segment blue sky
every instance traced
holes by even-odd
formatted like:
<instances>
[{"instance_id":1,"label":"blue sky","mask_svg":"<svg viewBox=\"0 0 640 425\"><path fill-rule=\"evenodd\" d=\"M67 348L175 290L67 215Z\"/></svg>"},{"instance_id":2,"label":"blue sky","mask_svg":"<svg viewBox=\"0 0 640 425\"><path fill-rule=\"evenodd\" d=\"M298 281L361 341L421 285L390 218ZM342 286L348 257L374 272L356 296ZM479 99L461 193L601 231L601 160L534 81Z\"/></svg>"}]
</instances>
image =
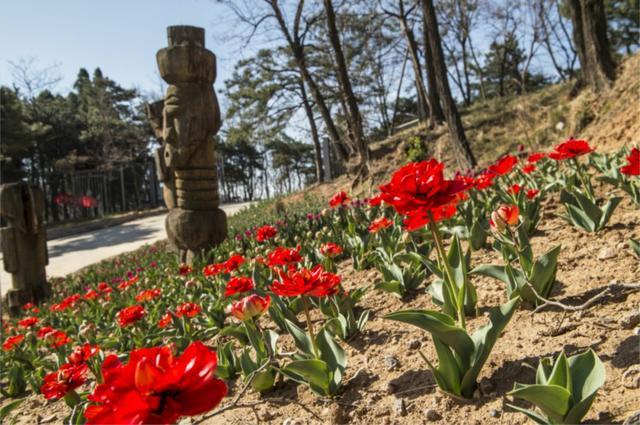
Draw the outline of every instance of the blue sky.
<instances>
[{"instance_id":1,"label":"blue sky","mask_svg":"<svg viewBox=\"0 0 640 425\"><path fill-rule=\"evenodd\" d=\"M218 59L218 78L215 86L218 92L223 85L223 80L231 75L233 64L244 55L252 53L237 40L225 38L233 24L233 14L224 6L210 0L4 0L0 25L0 85L10 85L12 81L10 62L24 58L36 58L36 68L42 68L59 63L58 73L64 78L55 88L58 92L65 92L71 89L79 69L85 66L91 73L96 66L101 68L104 74L126 87L137 87L144 91L158 91L159 87L155 57L156 50L166 45L166 26L184 24L203 27L206 31L206 46L215 53Z\"/></svg>"}]
</instances>

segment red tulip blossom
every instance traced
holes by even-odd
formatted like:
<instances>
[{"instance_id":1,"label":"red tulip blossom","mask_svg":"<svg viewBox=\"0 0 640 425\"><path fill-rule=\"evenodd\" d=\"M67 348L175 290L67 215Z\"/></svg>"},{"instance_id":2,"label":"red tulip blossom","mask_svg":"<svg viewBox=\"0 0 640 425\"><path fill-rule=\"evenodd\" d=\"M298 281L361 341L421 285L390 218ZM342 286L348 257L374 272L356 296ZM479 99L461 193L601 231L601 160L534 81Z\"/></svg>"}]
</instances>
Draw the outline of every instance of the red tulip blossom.
<instances>
[{"instance_id":1,"label":"red tulip blossom","mask_svg":"<svg viewBox=\"0 0 640 425\"><path fill-rule=\"evenodd\" d=\"M113 289L105 282L100 282L98 285L98 289L101 293L106 294L107 294L111 293Z\"/></svg>"},{"instance_id":2,"label":"red tulip blossom","mask_svg":"<svg viewBox=\"0 0 640 425\"><path fill-rule=\"evenodd\" d=\"M55 329L49 326L44 326L37 331L37 337L40 338L45 338L50 334L56 331Z\"/></svg>"},{"instance_id":3,"label":"red tulip blossom","mask_svg":"<svg viewBox=\"0 0 640 425\"><path fill-rule=\"evenodd\" d=\"M236 270L246 261L244 257L242 255L238 254L234 254L228 258L223 264L226 273L231 273L231 272Z\"/></svg>"},{"instance_id":4,"label":"red tulip blossom","mask_svg":"<svg viewBox=\"0 0 640 425\"><path fill-rule=\"evenodd\" d=\"M371 223L368 228L369 233L376 233L381 230L389 227L393 224L393 220L389 219L385 217L381 217L371 222Z\"/></svg>"},{"instance_id":5,"label":"red tulip blossom","mask_svg":"<svg viewBox=\"0 0 640 425\"><path fill-rule=\"evenodd\" d=\"M152 300L160 296L162 291L158 288L152 288L154 289L145 290L141 291L135 298L136 303L137 302L144 302Z\"/></svg>"},{"instance_id":6,"label":"red tulip blossom","mask_svg":"<svg viewBox=\"0 0 640 425\"><path fill-rule=\"evenodd\" d=\"M223 381L215 377L217 362L216 352L210 350L199 341L190 344L181 356L174 356L170 347L143 348L130 352L128 364L121 364L117 357L113 355L106 358L102 367L104 382L96 386L89 399L93 404L86 409L85 414L89 424L114 424L118 423L137 424L149 423L158 424L176 423L180 417L200 415L215 408L227 393L227 387Z\"/></svg>"},{"instance_id":7,"label":"red tulip blossom","mask_svg":"<svg viewBox=\"0 0 640 425\"><path fill-rule=\"evenodd\" d=\"M94 208L98 206L98 202L97 199L91 196L85 195L86 196L82 196L79 200L80 205L84 208Z\"/></svg>"},{"instance_id":8,"label":"red tulip blossom","mask_svg":"<svg viewBox=\"0 0 640 425\"><path fill-rule=\"evenodd\" d=\"M527 162L531 163L535 163L543 159L547 156L545 153L537 152L538 153L533 153L528 156L527 161Z\"/></svg>"},{"instance_id":9,"label":"red tulip blossom","mask_svg":"<svg viewBox=\"0 0 640 425\"><path fill-rule=\"evenodd\" d=\"M25 337L24 335L20 334L18 335L7 337L3 344L3 350L5 351L9 351L13 349L16 346L21 344Z\"/></svg>"},{"instance_id":10,"label":"red tulip blossom","mask_svg":"<svg viewBox=\"0 0 640 425\"><path fill-rule=\"evenodd\" d=\"M164 328L168 326L172 322L172 318L171 314L167 313L165 314L164 314L158 322L158 327L160 328Z\"/></svg>"},{"instance_id":11,"label":"red tulip blossom","mask_svg":"<svg viewBox=\"0 0 640 425\"><path fill-rule=\"evenodd\" d=\"M94 300L100 297L101 294L97 291L96 290L91 288L83 295L83 299L88 300Z\"/></svg>"},{"instance_id":12,"label":"red tulip blossom","mask_svg":"<svg viewBox=\"0 0 640 425\"><path fill-rule=\"evenodd\" d=\"M449 219L454 216L457 210L455 202L429 210L429 212L423 210L417 210L408 214L406 219L403 220L403 224L408 231L413 231L421 228L430 222L430 218L429 213L435 222Z\"/></svg>"},{"instance_id":13,"label":"red tulip blossom","mask_svg":"<svg viewBox=\"0 0 640 425\"><path fill-rule=\"evenodd\" d=\"M271 239L277 235L277 230L274 226L268 225L264 225L256 230L256 240L259 242L263 242L267 240Z\"/></svg>"},{"instance_id":14,"label":"red tulip blossom","mask_svg":"<svg viewBox=\"0 0 640 425\"><path fill-rule=\"evenodd\" d=\"M346 193L346 192L342 191L337 193L329 200L329 204L331 208L335 208L335 207L343 205L349 201L350 201L350 199Z\"/></svg>"},{"instance_id":15,"label":"red tulip blossom","mask_svg":"<svg viewBox=\"0 0 640 425\"><path fill-rule=\"evenodd\" d=\"M124 327L136 322L141 319L147 314L143 306L139 305L133 305L125 308L118 312L117 316L118 322L120 327Z\"/></svg>"},{"instance_id":16,"label":"red tulip blossom","mask_svg":"<svg viewBox=\"0 0 640 425\"><path fill-rule=\"evenodd\" d=\"M223 264L219 263L214 263L216 264L210 264L204 267L203 270L203 274L206 276L215 276L219 274L225 270L225 268Z\"/></svg>"},{"instance_id":17,"label":"red tulip blossom","mask_svg":"<svg viewBox=\"0 0 640 425\"><path fill-rule=\"evenodd\" d=\"M22 308L24 311L28 311L35 307L34 303L28 302L22 306Z\"/></svg>"},{"instance_id":18,"label":"red tulip blossom","mask_svg":"<svg viewBox=\"0 0 640 425\"><path fill-rule=\"evenodd\" d=\"M408 164L394 173L390 182L380 187L382 199L394 207L399 214L428 214L429 211L433 212L439 208L449 204L456 200L459 193L469 188L468 184L460 180L448 180L443 177L444 164L432 159L431 160Z\"/></svg>"},{"instance_id":19,"label":"red tulip blossom","mask_svg":"<svg viewBox=\"0 0 640 425\"><path fill-rule=\"evenodd\" d=\"M538 195L539 191L540 190L534 189L530 189L526 191L526 196L528 199L532 199Z\"/></svg>"},{"instance_id":20,"label":"red tulip blossom","mask_svg":"<svg viewBox=\"0 0 640 425\"><path fill-rule=\"evenodd\" d=\"M267 294L264 298L256 294L252 294L232 303L227 309L227 314L233 315L236 318L241 321L248 320L261 315L267 310L270 304L270 298Z\"/></svg>"},{"instance_id":21,"label":"red tulip blossom","mask_svg":"<svg viewBox=\"0 0 640 425\"><path fill-rule=\"evenodd\" d=\"M236 294L250 291L254 289L254 283L252 278L244 276L240 276L231 278L227 283L224 295L227 297L232 296Z\"/></svg>"},{"instance_id":22,"label":"red tulip blossom","mask_svg":"<svg viewBox=\"0 0 640 425\"><path fill-rule=\"evenodd\" d=\"M267 255L268 260L267 264L270 267L282 266L297 263L303 260L299 253L302 247L299 246L296 248L277 247Z\"/></svg>"},{"instance_id":23,"label":"red tulip blossom","mask_svg":"<svg viewBox=\"0 0 640 425\"><path fill-rule=\"evenodd\" d=\"M626 158L628 163L624 166L620 168L620 172L627 175L632 176L640 176L640 149L633 147L631 152Z\"/></svg>"},{"instance_id":24,"label":"red tulip blossom","mask_svg":"<svg viewBox=\"0 0 640 425\"><path fill-rule=\"evenodd\" d=\"M585 140L578 140L571 138L566 141L560 144L555 147L553 152L549 153L549 157L555 160L562 160L574 158L593 152L595 149L589 146L588 142Z\"/></svg>"},{"instance_id":25,"label":"red tulip blossom","mask_svg":"<svg viewBox=\"0 0 640 425\"><path fill-rule=\"evenodd\" d=\"M58 312L63 311L69 308L72 308L81 297L81 295L79 294L75 294L63 299L60 303L54 304L53 303L50 307L50 311L54 312Z\"/></svg>"},{"instance_id":26,"label":"red tulip blossom","mask_svg":"<svg viewBox=\"0 0 640 425\"><path fill-rule=\"evenodd\" d=\"M68 362L73 365L79 365L86 362L89 359L98 353L100 350L99 346L86 343L83 345L74 347L71 354L67 358Z\"/></svg>"},{"instance_id":27,"label":"red tulip blossom","mask_svg":"<svg viewBox=\"0 0 640 425\"><path fill-rule=\"evenodd\" d=\"M192 272L192 268L189 266L185 264L183 264L179 266L179 275L184 276L189 274Z\"/></svg>"},{"instance_id":28,"label":"red tulip blossom","mask_svg":"<svg viewBox=\"0 0 640 425\"><path fill-rule=\"evenodd\" d=\"M34 326L38 323L39 319L35 316L31 316L23 319L18 322L18 326L19 326L26 329L30 328Z\"/></svg>"},{"instance_id":29,"label":"red tulip blossom","mask_svg":"<svg viewBox=\"0 0 640 425\"><path fill-rule=\"evenodd\" d=\"M66 394L82 385L86 380L86 373L88 369L87 365L83 363L77 365L66 363L61 366L58 371L47 374L44 378L44 382L40 389L40 391L46 399L58 399L63 398Z\"/></svg>"},{"instance_id":30,"label":"red tulip blossom","mask_svg":"<svg viewBox=\"0 0 640 425\"><path fill-rule=\"evenodd\" d=\"M67 344L71 343L71 339L65 332L58 330L54 330L53 332L49 333L44 338L49 342L51 347L55 349Z\"/></svg>"},{"instance_id":31,"label":"red tulip blossom","mask_svg":"<svg viewBox=\"0 0 640 425\"><path fill-rule=\"evenodd\" d=\"M138 276L134 276L123 282L118 285L118 289L121 290L127 289L129 287L135 284L139 281L139 277Z\"/></svg>"},{"instance_id":32,"label":"red tulip blossom","mask_svg":"<svg viewBox=\"0 0 640 425\"><path fill-rule=\"evenodd\" d=\"M485 171L477 176L474 180L474 187L478 190L482 190L486 188L491 187L494 183L494 181L495 175L491 173Z\"/></svg>"},{"instance_id":33,"label":"red tulip blossom","mask_svg":"<svg viewBox=\"0 0 640 425\"><path fill-rule=\"evenodd\" d=\"M321 297L332 295L338 292L339 286L341 279L338 275L325 271L321 265L317 265L311 270L304 268L298 270L291 268L286 272L279 270L280 280L272 281L271 289L276 295L291 297L303 295Z\"/></svg>"},{"instance_id":34,"label":"red tulip blossom","mask_svg":"<svg viewBox=\"0 0 640 425\"><path fill-rule=\"evenodd\" d=\"M512 171L513 167L517 164L518 160L516 156L510 155L505 155L493 164L488 168L489 173L499 176L507 174Z\"/></svg>"},{"instance_id":35,"label":"red tulip blossom","mask_svg":"<svg viewBox=\"0 0 640 425\"><path fill-rule=\"evenodd\" d=\"M176 308L176 316L180 317L185 316L190 318L194 317L202 311L201 307L197 304L190 302L185 302Z\"/></svg>"},{"instance_id":36,"label":"red tulip blossom","mask_svg":"<svg viewBox=\"0 0 640 425\"><path fill-rule=\"evenodd\" d=\"M374 197L373 196L370 200L369 198L368 204L373 207L378 206L380 206L383 200L382 199L380 195L378 195Z\"/></svg>"},{"instance_id":37,"label":"red tulip blossom","mask_svg":"<svg viewBox=\"0 0 640 425\"><path fill-rule=\"evenodd\" d=\"M523 167L522 168L522 172L526 174L529 174L535 171L536 169L536 168L535 164L528 164Z\"/></svg>"},{"instance_id":38,"label":"red tulip blossom","mask_svg":"<svg viewBox=\"0 0 640 425\"><path fill-rule=\"evenodd\" d=\"M521 191L522 187L518 184L513 184L507 191L509 194L516 195Z\"/></svg>"},{"instance_id":39,"label":"red tulip blossom","mask_svg":"<svg viewBox=\"0 0 640 425\"><path fill-rule=\"evenodd\" d=\"M493 230L501 231L508 227L514 226L518 224L519 220L519 208L515 205L511 205L503 204L496 210L491 214L490 225Z\"/></svg>"},{"instance_id":40,"label":"red tulip blossom","mask_svg":"<svg viewBox=\"0 0 640 425\"><path fill-rule=\"evenodd\" d=\"M323 255L329 257L335 257L341 254L343 251L342 247L332 242L329 242L324 244L319 248L319 252Z\"/></svg>"}]
</instances>

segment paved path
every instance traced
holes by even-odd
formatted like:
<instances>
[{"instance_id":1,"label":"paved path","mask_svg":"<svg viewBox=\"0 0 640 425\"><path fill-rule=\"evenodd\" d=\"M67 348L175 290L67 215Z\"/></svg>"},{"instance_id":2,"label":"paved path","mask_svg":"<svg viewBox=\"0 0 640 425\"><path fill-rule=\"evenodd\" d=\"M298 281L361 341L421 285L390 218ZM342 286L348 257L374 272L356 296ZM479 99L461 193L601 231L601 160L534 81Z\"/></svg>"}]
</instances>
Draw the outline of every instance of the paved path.
<instances>
[{"instance_id":1,"label":"paved path","mask_svg":"<svg viewBox=\"0 0 640 425\"><path fill-rule=\"evenodd\" d=\"M149 244L166 238L164 223L166 215L162 214L130 221L119 225L81 234L74 235L48 241L49 257L49 264L47 268L47 277L63 276L76 271L86 266L116 255L137 249L145 244ZM0 260L0 282L1 292L3 296L11 286L11 277L4 269ZM228 215L232 215L239 210L249 205L249 203L225 205L221 207Z\"/></svg>"}]
</instances>

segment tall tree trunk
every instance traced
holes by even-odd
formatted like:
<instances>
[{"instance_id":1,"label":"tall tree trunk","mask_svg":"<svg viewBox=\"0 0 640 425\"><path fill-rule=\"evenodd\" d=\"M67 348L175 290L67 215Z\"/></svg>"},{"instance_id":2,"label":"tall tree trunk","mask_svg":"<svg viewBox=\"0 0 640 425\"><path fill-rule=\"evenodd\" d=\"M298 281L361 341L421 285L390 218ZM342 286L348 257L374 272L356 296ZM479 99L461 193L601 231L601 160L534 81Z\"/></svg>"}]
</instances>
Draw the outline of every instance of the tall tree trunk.
<instances>
[{"instance_id":1,"label":"tall tree trunk","mask_svg":"<svg viewBox=\"0 0 640 425\"><path fill-rule=\"evenodd\" d=\"M324 0L325 11L327 16L327 26L329 39L333 49L336 63L337 76L347 104L349 122L353 136L360 158L360 163L363 167L362 170L366 175L369 159L369 150L363 131L362 120L357 103L348 74L348 70L340 42L332 0Z\"/></svg>"},{"instance_id":2,"label":"tall tree trunk","mask_svg":"<svg viewBox=\"0 0 640 425\"><path fill-rule=\"evenodd\" d=\"M453 150L459 167L463 170L476 167L476 161L466 138L460 117L455 103L450 90L447 75L447 71L441 44L436 15L432 0L422 0L423 11L430 48L432 55L428 60L433 63L438 91L444 112L447 119Z\"/></svg>"},{"instance_id":3,"label":"tall tree trunk","mask_svg":"<svg viewBox=\"0 0 640 425\"><path fill-rule=\"evenodd\" d=\"M306 115L309 123L312 139L314 146L314 157L316 168L316 180L319 184L324 181L324 173L322 159L322 150L312 108L309 102L303 80L301 79L299 82L301 94Z\"/></svg>"},{"instance_id":4,"label":"tall tree trunk","mask_svg":"<svg viewBox=\"0 0 640 425\"><path fill-rule=\"evenodd\" d=\"M607 36L607 24L603 0L569 0L573 30L573 38L581 65L584 81L596 92L609 89L615 77L615 64L611 55L609 42Z\"/></svg>"},{"instance_id":5,"label":"tall tree trunk","mask_svg":"<svg viewBox=\"0 0 640 425\"><path fill-rule=\"evenodd\" d=\"M429 103L431 107L430 115L431 125L433 126L445 122L445 116L442 107L436 80L436 72L432 58L433 54L430 41L430 37L427 22L423 11L423 41L424 47L425 65L427 76L428 93Z\"/></svg>"},{"instance_id":6,"label":"tall tree trunk","mask_svg":"<svg viewBox=\"0 0 640 425\"><path fill-rule=\"evenodd\" d=\"M309 88L311 94L325 124L326 130L340 160L344 162L348 161L348 151L340 139L340 137L324 98L307 67L304 55L304 48L297 33L297 26L294 30L294 35L292 36L288 28L279 6L277 0L269 0L268 2L272 8L277 21L282 32L285 37L294 57L295 63ZM296 16L296 25L299 25L300 18L303 8L304 0L299 0Z\"/></svg>"}]
</instances>

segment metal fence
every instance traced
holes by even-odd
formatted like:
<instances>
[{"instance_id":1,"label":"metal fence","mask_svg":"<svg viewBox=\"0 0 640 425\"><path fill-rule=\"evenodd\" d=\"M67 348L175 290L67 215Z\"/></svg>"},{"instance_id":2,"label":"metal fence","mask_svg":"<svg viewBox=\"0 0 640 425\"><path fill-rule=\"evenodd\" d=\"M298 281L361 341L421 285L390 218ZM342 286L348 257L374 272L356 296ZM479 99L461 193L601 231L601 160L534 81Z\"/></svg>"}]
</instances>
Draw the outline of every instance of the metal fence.
<instances>
[{"instance_id":1,"label":"metal fence","mask_svg":"<svg viewBox=\"0 0 640 425\"><path fill-rule=\"evenodd\" d=\"M62 171L46 174L43 179L47 208L46 214L48 223L56 223L102 217L115 213L156 208L162 204L161 192L157 180L153 161L140 162L117 165L112 170L82 170Z\"/></svg>"}]
</instances>

